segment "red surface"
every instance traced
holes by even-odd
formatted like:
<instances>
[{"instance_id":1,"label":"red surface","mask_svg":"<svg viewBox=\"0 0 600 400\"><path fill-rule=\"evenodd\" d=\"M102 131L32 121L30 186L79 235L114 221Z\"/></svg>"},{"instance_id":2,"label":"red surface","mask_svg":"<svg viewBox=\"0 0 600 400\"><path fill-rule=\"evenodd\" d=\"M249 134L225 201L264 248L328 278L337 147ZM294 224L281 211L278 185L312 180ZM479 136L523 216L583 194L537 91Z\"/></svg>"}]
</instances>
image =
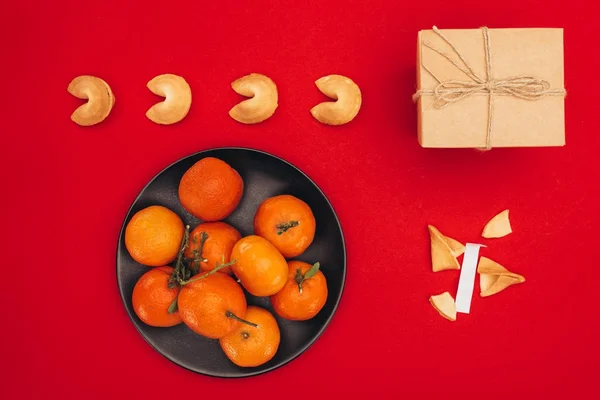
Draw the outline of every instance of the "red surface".
<instances>
[{"instance_id":1,"label":"red surface","mask_svg":"<svg viewBox=\"0 0 600 400\"><path fill-rule=\"evenodd\" d=\"M1 169L4 271L0 286L2 298L0 399L45 398L54 394L67 398L214 398L253 394L271 397L312 399L356 393L388 398L498 398L551 394L580 398L596 388L600 328L597 298L600 153L597 114L598 32L593 28L600 16L594 1L459 0L406 2L376 1L279 2L231 1L142 2L110 1L46 2L14 1L1 7L0 69L3 73ZM223 146L247 146L271 152L297 165L320 185L338 212L348 244L348 282L338 313L320 340L293 363L264 376L226 382L191 373L169 362L147 345L131 324L119 298L115 277L115 249L120 226L131 202L145 183L167 164L198 150ZM443 28L510 27L565 27L567 147L547 149L496 149L484 154L471 150L424 150L416 142L416 113L410 98L414 87L416 33L435 24ZM453 323L440 318L427 301L430 294L456 290L458 272L431 273L426 223L462 241L476 241L487 218L509 207L515 233L504 239L489 242L483 253L528 278L526 283L489 298L474 297L472 312ZM350 125L334 128L318 124L307 111L323 98L312 82L329 73L345 74L359 83L365 99L360 113ZM228 87L231 81L253 71L273 77L280 90L280 107L272 118L258 126L244 126L233 121L226 112L241 98ZM158 99L144 87L149 78L166 71L186 76L193 90L193 106L187 118L177 126L163 127L151 123L143 114ZM68 117L80 102L65 91L72 77L85 73L99 75L112 85L117 104L106 122L89 130L76 126ZM477 186L466 186L467 178L477 180Z\"/></svg>"}]
</instances>

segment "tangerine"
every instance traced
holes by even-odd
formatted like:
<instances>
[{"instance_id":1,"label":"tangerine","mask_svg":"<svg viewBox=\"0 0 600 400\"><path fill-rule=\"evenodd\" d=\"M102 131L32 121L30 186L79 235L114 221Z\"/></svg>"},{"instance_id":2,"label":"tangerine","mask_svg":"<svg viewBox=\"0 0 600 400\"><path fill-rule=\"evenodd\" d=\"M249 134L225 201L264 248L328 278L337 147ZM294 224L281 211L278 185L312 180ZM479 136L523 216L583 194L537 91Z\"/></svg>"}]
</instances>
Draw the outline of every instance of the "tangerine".
<instances>
[{"instance_id":1,"label":"tangerine","mask_svg":"<svg viewBox=\"0 0 600 400\"><path fill-rule=\"evenodd\" d=\"M328 291L326 279L323 273L319 270L320 264L316 263L312 266L306 262L298 261L290 261L288 264L289 268L288 277L286 284L283 289L271 297L271 302L276 313L283 318L290 320L301 321L307 320L312 318L318 314L325 304L328 296Z\"/></svg>"},{"instance_id":2,"label":"tangerine","mask_svg":"<svg viewBox=\"0 0 600 400\"><path fill-rule=\"evenodd\" d=\"M152 267L163 266L173 261L176 257L179 251L184 233L184 225L180 217L173 211L163 206L157 205L152 205L141 210L135 213L128 223L124 234L125 246L133 259L137 262L144 265Z\"/></svg>"},{"instance_id":3,"label":"tangerine","mask_svg":"<svg viewBox=\"0 0 600 400\"><path fill-rule=\"evenodd\" d=\"M244 188L244 183L238 172L225 162L217 158L211 157L205 157L194 164L184 173L179 183L178 194L182 206L191 214L204 221L217 221L227 218L235 209L241 200Z\"/></svg>"},{"instance_id":4,"label":"tangerine","mask_svg":"<svg viewBox=\"0 0 600 400\"><path fill-rule=\"evenodd\" d=\"M233 247L237 241L241 239L241 234L232 226L224 222L206 222L198 225L190 234L188 245L185 254L186 258L191 259L191 266L197 268L202 271L210 271L219 263L225 264L230 262L230 258ZM231 266L220 270L220 272L231 274Z\"/></svg>"},{"instance_id":5,"label":"tangerine","mask_svg":"<svg viewBox=\"0 0 600 400\"><path fill-rule=\"evenodd\" d=\"M132 299L133 308L135 313L142 321L148 325L156 327L167 327L174 326L182 322L182 320L178 312L170 313L167 311L176 298L179 290L176 286L173 290L168 287L170 279L174 269L167 266L163 266L154 268L144 273L136 283L133 290Z\"/></svg>"},{"instance_id":6,"label":"tangerine","mask_svg":"<svg viewBox=\"0 0 600 400\"><path fill-rule=\"evenodd\" d=\"M250 235L239 240L234 246L231 255L231 260L236 260L232 266L232 270L243 286L248 292L255 296L269 296L278 292L286 283L288 271L288 267L285 259L273 244L260 236Z\"/></svg>"},{"instance_id":7,"label":"tangerine","mask_svg":"<svg viewBox=\"0 0 600 400\"><path fill-rule=\"evenodd\" d=\"M259 366L271 360L277 352L280 342L280 331L276 320L270 312L262 308L254 306L248 306L246 314L246 320L258 326L250 326L246 324L240 324L229 334L219 340L220 346L228 358L235 364L241 367L254 367Z\"/></svg>"},{"instance_id":8,"label":"tangerine","mask_svg":"<svg viewBox=\"0 0 600 400\"><path fill-rule=\"evenodd\" d=\"M254 222L254 233L265 238L273 244L281 253L284 257L289 258L295 257L303 253L310 245L314 239L316 227L316 222L312 211L308 204L294 196L290 195L279 195L264 200L259 207L255 215Z\"/></svg>"},{"instance_id":9,"label":"tangerine","mask_svg":"<svg viewBox=\"0 0 600 400\"><path fill-rule=\"evenodd\" d=\"M217 339L227 335L236 328L240 320L245 317L247 306L245 295L239 284L230 276L221 272L214 272L194 276L183 285L178 298L178 304L179 314L184 323L193 331L208 338Z\"/></svg>"}]
</instances>

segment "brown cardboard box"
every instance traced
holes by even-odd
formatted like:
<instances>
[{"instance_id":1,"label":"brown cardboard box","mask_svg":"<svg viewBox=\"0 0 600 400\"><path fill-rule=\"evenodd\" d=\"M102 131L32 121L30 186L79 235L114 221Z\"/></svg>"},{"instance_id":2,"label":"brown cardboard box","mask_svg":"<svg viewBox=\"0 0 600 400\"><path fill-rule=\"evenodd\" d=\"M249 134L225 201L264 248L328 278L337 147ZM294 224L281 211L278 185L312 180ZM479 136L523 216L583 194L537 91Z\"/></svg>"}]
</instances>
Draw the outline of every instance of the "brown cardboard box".
<instances>
[{"instance_id":1,"label":"brown cardboard box","mask_svg":"<svg viewBox=\"0 0 600 400\"><path fill-rule=\"evenodd\" d=\"M565 145L564 98L563 30L546 28L502 29L459 29L439 30L421 30L418 35L417 78L418 85L415 98L418 102L418 139L422 147L445 148L540 147ZM489 55L490 79L487 78L486 54Z\"/></svg>"}]
</instances>

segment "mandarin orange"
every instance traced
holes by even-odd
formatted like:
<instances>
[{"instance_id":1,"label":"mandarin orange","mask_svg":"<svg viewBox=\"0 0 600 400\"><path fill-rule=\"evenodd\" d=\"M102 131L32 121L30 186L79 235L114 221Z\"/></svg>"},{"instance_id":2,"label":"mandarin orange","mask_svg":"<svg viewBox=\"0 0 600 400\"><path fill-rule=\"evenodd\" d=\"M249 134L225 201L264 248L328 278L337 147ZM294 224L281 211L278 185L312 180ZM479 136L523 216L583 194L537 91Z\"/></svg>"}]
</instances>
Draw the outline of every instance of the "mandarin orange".
<instances>
[{"instance_id":1,"label":"mandarin orange","mask_svg":"<svg viewBox=\"0 0 600 400\"><path fill-rule=\"evenodd\" d=\"M295 257L303 253L310 245L314 239L316 227L316 221L312 211L308 204L294 196L288 195L278 195L267 199L262 202L257 211L254 220L254 233L259 236L263 237L272 243L281 253L284 257L289 258Z\"/></svg>"},{"instance_id":2,"label":"mandarin orange","mask_svg":"<svg viewBox=\"0 0 600 400\"><path fill-rule=\"evenodd\" d=\"M241 200L244 188L244 183L238 172L225 162L217 158L211 157L206 157L193 164L183 175L178 186L178 196L183 207L194 216L206 222L218 221L227 218L235 209Z\"/></svg>"},{"instance_id":3,"label":"mandarin orange","mask_svg":"<svg viewBox=\"0 0 600 400\"><path fill-rule=\"evenodd\" d=\"M218 263L229 263L232 250L235 243L241 239L240 232L230 225L224 222L206 222L198 225L190 234L188 245L185 254L186 258L190 259L190 265L195 268L199 267L200 271L209 271L215 268ZM219 271L224 273L231 274L231 267L227 267Z\"/></svg>"},{"instance_id":4,"label":"mandarin orange","mask_svg":"<svg viewBox=\"0 0 600 400\"><path fill-rule=\"evenodd\" d=\"M302 321L310 319L317 315L321 310L325 304L328 296L328 289L326 279L324 275L319 269L319 262L312 266L306 262L298 261L288 261L289 270L287 282L283 289L270 298L271 302L276 313L281 317L289 320Z\"/></svg>"},{"instance_id":5,"label":"mandarin orange","mask_svg":"<svg viewBox=\"0 0 600 400\"><path fill-rule=\"evenodd\" d=\"M254 306L248 306L245 319L249 322L256 324L258 326L251 326L247 324L240 324L230 333L219 340L220 346L228 358L235 364L241 367L257 367L271 360L275 355L279 347L280 341L280 331L276 320L270 312L262 308Z\"/></svg>"},{"instance_id":6,"label":"mandarin orange","mask_svg":"<svg viewBox=\"0 0 600 400\"><path fill-rule=\"evenodd\" d=\"M269 296L278 292L286 283L288 271L288 267L285 259L277 249L268 241L260 236L250 235L239 240L234 246L231 255L231 259L236 261L231 267L236 277L240 280L243 287L250 293L256 296Z\"/></svg>"},{"instance_id":7,"label":"mandarin orange","mask_svg":"<svg viewBox=\"0 0 600 400\"><path fill-rule=\"evenodd\" d=\"M184 283L178 298L178 306L179 314L184 323L193 331L208 338L217 339L222 337L233 331L245 316L247 307L246 299L243 291L239 284L230 276L221 272L215 272L202 278L206 273L191 278L188 283Z\"/></svg>"},{"instance_id":8,"label":"mandarin orange","mask_svg":"<svg viewBox=\"0 0 600 400\"><path fill-rule=\"evenodd\" d=\"M168 309L178 295L179 288L168 289L169 281L174 270L173 268L166 266L151 269L142 275L135 285L133 290L132 299L133 308L135 313L145 324L156 327L167 327L174 326L182 322L179 312L169 313Z\"/></svg>"},{"instance_id":9,"label":"mandarin orange","mask_svg":"<svg viewBox=\"0 0 600 400\"><path fill-rule=\"evenodd\" d=\"M184 233L184 225L180 217L173 211L163 206L157 205L152 205L141 210L135 213L127 224L124 235L125 244L126 248L133 259L137 262L144 265L152 267L163 266L173 261L176 257L180 248Z\"/></svg>"}]
</instances>

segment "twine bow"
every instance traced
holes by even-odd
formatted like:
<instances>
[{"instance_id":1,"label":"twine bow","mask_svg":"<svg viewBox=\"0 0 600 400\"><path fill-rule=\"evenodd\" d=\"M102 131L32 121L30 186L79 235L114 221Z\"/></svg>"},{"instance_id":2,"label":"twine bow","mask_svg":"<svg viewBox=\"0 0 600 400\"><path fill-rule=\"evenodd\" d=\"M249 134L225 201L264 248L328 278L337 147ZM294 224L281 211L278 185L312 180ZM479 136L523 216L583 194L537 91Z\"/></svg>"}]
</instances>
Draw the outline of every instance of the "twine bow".
<instances>
[{"instance_id":1,"label":"twine bow","mask_svg":"<svg viewBox=\"0 0 600 400\"><path fill-rule=\"evenodd\" d=\"M434 107L442 108L471 96L483 94L488 95L488 120L485 150L490 150L492 138L493 100L496 95L511 96L530 101L537 100L547 96L565 96L567 92L563 89L551 89L549 82L529 76L516 76L498 80L492 78L492 69L490 39L489 29L485 27L481 28L483 34L486 71L486 75L484 79L474 71L454 45L434 26L433 31L450 46L454 53L458 56L460 63L440 50L425 42L422 44L445 58L468 77L470 81L457 80L439 81L425 65L421 66L439 83L432 89L420 89L413 96L413 100L417 101L423 95L434 95Z\"/></svg>"}]
</instances>

